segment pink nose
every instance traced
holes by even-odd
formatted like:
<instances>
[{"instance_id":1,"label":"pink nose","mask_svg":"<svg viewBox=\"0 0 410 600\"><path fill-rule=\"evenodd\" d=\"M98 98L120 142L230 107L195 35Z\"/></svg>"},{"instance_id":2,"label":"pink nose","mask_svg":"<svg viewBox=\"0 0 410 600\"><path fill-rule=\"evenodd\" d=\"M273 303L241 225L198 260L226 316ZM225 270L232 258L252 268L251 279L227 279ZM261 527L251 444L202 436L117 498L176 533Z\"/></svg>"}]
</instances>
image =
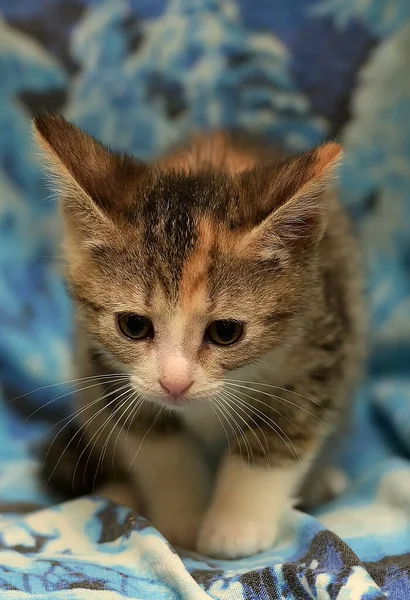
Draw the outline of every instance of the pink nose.
<instances>
[{"instance_id":1,"label":"pink nose","mask_svg":"<svg viewBox=\"0 0 410 600\"><path fill-rule=\"evenodd\" d=\"M172 380L174 379L163 377L159 382L163 390L168 394L172 396L177 396L181 395L189 390L193 383L193 380L183 379L178 379Z\"/></svg>"}]
</instances>

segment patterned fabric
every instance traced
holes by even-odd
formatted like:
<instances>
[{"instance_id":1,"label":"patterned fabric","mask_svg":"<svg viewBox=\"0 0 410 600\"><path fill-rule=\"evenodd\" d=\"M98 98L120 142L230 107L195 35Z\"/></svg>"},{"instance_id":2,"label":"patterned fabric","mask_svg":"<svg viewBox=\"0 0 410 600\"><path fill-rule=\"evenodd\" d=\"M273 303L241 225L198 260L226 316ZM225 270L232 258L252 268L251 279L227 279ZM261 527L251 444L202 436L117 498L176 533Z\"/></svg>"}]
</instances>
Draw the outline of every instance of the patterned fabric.
<instances>
[{"instance_id":1,"label":"patterned fabric","mask_svg":"<svg viewBox=\"0 0 410 600\"><path fill-rule=\"evenodd\" d=\"M92 0L0 0L0 365L0 503L0 597L7 599L59 599L184 598L245 599L402 600L410 597L410 82L407 59L410 55L410 0L118 0L107 2ZM225 563L185 552L177 554L149 524L128 510L92 497L56 505L39 483L35 447L47 434L50 425L70 414L72 384L52 385L73 378L70 362L71 306L66 297L58 264L60 227L55 200L49 196L31 139L30 116L42 110L60 111L111 146L147 157L172 145L196 128L238 128L262 134L296 152L335 135L343 141L347 152L341 180L342 198L355 220L364 251L368 281L371 351L368 377L359 395L353 428L337 461L350 480L346 493L309 516L295 510L286 514L276 547L260 556Z\"/></svg>"}]
</instances>

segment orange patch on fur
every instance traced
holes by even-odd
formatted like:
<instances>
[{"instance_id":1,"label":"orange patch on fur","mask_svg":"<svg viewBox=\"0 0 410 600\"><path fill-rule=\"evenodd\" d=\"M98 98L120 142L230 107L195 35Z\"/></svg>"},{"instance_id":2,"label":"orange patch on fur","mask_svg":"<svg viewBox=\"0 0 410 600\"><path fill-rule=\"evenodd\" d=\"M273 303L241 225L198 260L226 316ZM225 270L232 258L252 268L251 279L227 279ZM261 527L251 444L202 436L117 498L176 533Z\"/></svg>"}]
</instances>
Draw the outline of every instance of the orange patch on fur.
<instances>
[{"instance_id":1,"label":"orange patch on fur","mask_svg":"<svg viewBox=\"0 0 410 600\"><path fill-rule=\"evenodd\" d=\"M325 177L329 176L331 172L337 165L341 159L343 152L342 146L334 142L330 142L316 149L315 154L315 162L308 171L305 185L309 187L313 187ZM300 191L304 190L304 186L302 186Z\"/></svg>"},{"instance_id":2,"label":"orange patch on fur","mask_svg":"<svg viewBox=\"0 0 410 600\"><path fill-rule=\"evenodd\" d=\"M317 149L317 167L319 171L326 169L332 166L340 159L343 152L343 149L341 145L335 142L328 142L322 146Z\"/></svg>"},{"instance_id":3,"label":"orange patch on fur","mask_svg":"<svg viewBox=\"0 0 410 600\"><path fill-rule=\"evenodd\" d=\"M198 135L194 137L189 147L178 152L173 153L158 162L158 166L182 172L185 174L191 174L202 170L208 167L222 170L229 174L234 175L250 169L256 165L256 159L252 153L239 150L233 146L226 134L222 132L218 132L208 135Z\"/></svg>"},{"instance_id":4,"label":"orange patch on fur","mask_svg":"<svg viewBox=\"0 0 410 600\"><path fill-rule=\"evenodd\" d=\"M208 303L207 292L207 266L210 252L213 246L215 237L215 226L208 219L204 218L199 224L198 231L198 244L194 253L187 262L184 268L180 285L179 295L181 306L184 310L195 313L204 312Z\"/></svg>"}]
</instances>

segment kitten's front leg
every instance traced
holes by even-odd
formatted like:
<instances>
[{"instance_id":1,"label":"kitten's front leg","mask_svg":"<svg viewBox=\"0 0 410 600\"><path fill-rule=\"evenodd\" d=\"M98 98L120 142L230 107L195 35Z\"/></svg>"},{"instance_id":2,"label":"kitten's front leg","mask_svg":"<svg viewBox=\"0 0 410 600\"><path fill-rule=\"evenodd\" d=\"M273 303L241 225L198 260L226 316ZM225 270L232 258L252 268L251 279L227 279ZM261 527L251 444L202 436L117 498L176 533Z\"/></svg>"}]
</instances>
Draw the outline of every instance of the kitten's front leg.
<instances>
[{"instance_id":1,"label":"kitten's front leg","mask_svg":"<svg viewBox=\"0 0 410 600\"><path fill-rule=\"evenodd\" d=\"M238 439L231 455L225 456L219 472L213 499L198 538L197 549L204 554L219 557L232 558L251 555L269 548L274 544L284 511L294 505L297 500L296 495L309 468L331 427L329 420L333 420L338 413L337 409L345 399L344 390L346 386L337 363L333 371L329 366L325 372L314 364L308 371L307 377L303 378L288 391L283 390L281 411L275 410L274 422L268 412L259 423L254 422ZM245 462L242 458L249 448L256 458L254 465L252 461ZM265 398L271 395L262 391L265 410L269 407ZM260 414L260 405L257 396L255 400ZM334 355L335 363L339 357Z\"/></svg>"},{"instance_id":2,"label":"kitten's front leg","mask_svg":"<svg viewBox=\"0 0 410 600\"><path fill-rule=\"evenodd\" d=\"M293 505L295 492L306 465L290 461L270 467L266 464L249 464L236 454L225 457L219 473L213 501L200 531L197 548L202 554L222 558L234 558L252 555L270 548L275 541L282 516L287 508Z\"/></svg>"},{"instance_id":3,"label":"kitten's front leg","mask_svg":"<svg viewBox=\"0 0 410 600\"><path fill-rule=\"evenodd\" d=\"M286 417L275 426L285 435L279 436L276 430L269 426L267 421L253 429L250 425L245 434L238 438L232 452L226 454L220 467L214 492L213 500L202 525L196 548L203 554L223 558L234 558L251 555L266 550L274 544L284 512L295 504L302 479L308 470L323 440L324 433L323 422L318 421L311 412L301 410L299 414L299 423L292 423ZM254 461L247 453L248 448L252 451ZM296 421L295 414L292 421Z\"/></svg>"},{"instance_id":4,"label":"kitten's front leg","mask_svg":"<svg viewBox=\"0 0 410 600\"><path fill-rule=\"evenodd\" d=\"M153 432L143 442L139 449L137 457L133 464L130 474L134 475L142 492L147 509L148 516L155 526L171 544L190 549L194 548L200 526L208 503L210 482L207 467L194 443L182 433L161 433Z\"/></svg>"}]
</instances>

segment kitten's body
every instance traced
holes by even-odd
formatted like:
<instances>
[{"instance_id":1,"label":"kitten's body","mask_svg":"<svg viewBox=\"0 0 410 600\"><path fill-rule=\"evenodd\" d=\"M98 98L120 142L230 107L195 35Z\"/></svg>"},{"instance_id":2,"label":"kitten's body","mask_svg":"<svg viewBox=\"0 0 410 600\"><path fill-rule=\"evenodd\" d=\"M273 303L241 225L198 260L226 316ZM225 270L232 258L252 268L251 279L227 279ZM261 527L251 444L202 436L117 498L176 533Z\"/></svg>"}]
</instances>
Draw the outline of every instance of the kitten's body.
<instances>
[{"instance_id":1,"label":"kitten's body","mask_svg":"<svg viewBox=\"0 0 410 600\"><path fill-rule=\"evenodd\" d=\"M36 121L41 140L62 174L69 281L78 306L77 316L79 377L123 372L130 375L118 395L112 395L112 384L95 378L93 386L78 395L78 419L89 442L82 456L101 456L106 470L113 465L130 480L140 508L173 543L195 547L211 555L231 557L252 554L273 544L284 509L294 502L305 475L326 438L348 408L363 356L362 299L354 248L346 220L326 182L340 150L332 144L281 165L272 153L243 149L221 134L204 138L148 168L129 159L117 158L64 121L47 117ZM159 335L147 342L124 343L112 325L114 313L131 312L150 316ZM230 318L245 323L244 334L237 344L224 348L211 346L200 340L209 320ZM171 409L155 386L163 368L176 379L189 370L193 388ZM214 476L203 458L212 452L219 465ZM105 406L98 400L106 393Z\"/></svg>"}]
</instances>

